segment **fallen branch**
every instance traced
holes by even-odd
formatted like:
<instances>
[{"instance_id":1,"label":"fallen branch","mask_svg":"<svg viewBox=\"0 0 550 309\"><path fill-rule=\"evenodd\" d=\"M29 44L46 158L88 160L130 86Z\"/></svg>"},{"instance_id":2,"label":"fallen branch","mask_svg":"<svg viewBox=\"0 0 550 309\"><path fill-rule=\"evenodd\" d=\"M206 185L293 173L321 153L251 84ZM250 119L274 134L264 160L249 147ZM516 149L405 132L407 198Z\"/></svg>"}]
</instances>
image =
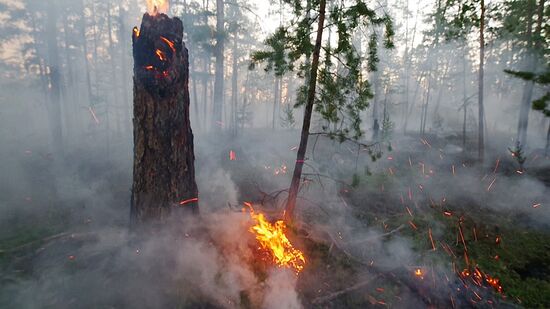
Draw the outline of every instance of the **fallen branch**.
<instances>
[{"instance_id":1,"label":"fallen branch","mask_svg":"<svg viewBox=\"0 0 550 309\"><path fill-rule=\"evenodd\" d=\"M73 235L72 233L66 232L65 232L53 235L40 239L34 240L24 244L20 245L19 246L7 249L0 249L0 253L11 253L20 251L39 243L43 243L51 241L60 238Z\"/></svg>"},{"instance_id":2,"label":"fallen branch","mask_svg":"<svg viewBox=\"0 0 550 309\"><path fill-rule=\"evenodd\" d=\"M350 287L331 293L325 296L318 297L314 299L313 298L312 304L322 304L333 300L345 294L361 288L367 285L379 277L381 275L377 275L373 277L358 283Z\"/></svg>"},{"instance_id":3,"label":"fallen branch","mask_svg":"<svg viewBox=\"0 0 550 309\"><path fill-rule=\"evenodd\" d=\"M346 242L344 242L341 244L350 245L358 244L370 241L376 239L392 235L392 234L396 233L405 227L405 225L400 225L400 226L393 230L389 232L371 237L370 237L363 239L352 241Z\"/></svg>"}]
</instances>

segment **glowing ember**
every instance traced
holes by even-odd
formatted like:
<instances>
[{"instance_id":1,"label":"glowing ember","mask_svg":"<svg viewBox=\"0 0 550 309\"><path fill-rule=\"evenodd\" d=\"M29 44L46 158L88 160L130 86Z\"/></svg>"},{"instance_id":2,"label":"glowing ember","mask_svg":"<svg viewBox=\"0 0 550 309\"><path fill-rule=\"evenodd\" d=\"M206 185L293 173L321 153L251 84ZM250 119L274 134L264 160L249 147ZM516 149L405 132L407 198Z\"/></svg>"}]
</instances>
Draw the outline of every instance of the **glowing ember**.
<instances>
[{"instance_id":1,"label":"glowing ember","mask_svg":"<svg viewBox=\"0 0 550 309\"><path fill-rule=\"evenodd\" d=\"M414 275L416 276L422 279L423 279L424 275L424 274L421 268L417 268L416 270L415 268Z\"/></svg>"},{"instance_id":2,"label":"glowing ember","mask_svg":"<svg viewBox=\"0 0 550 309\"><path fill-rule=\"evenodd\" d=\"M492 277L486 274L485 275L485 279L487 283L500 293L502 293L502 287L500 284L500 280L497 278Z\"/></svg>"},{"instance_id":3,"label":"glowing ember","mask_svg":"<svg viewBox=\"0 0 550 309\"><path fill-rule=\"evenodd\" d=\"M160 36L160 39L166 43L175 54L176 51L175 46L173 42L169 40L162 36ZM138 31L138 35L139 37L139 33Z\"/></svg>"},{"instance_id":4,"label":"glowing ember","mask_svg":"<svg viewBox=\"0 0 550 309\"><path fill-rule=\"evenodd\" d=\"M502 293L503 289L498 278L494 277L482 272L479 268L475 267L474 271L472 274L468 269L464 269L460 274L461 277L465 279L469 277L470 277L475 284L479 286L481 286L483 282L484 282L495 289L498 293Z\"/></svg>"},{"instance_id":5,"label":"glowing ember","mask_svg":"<svg viewBox=\"0 0 550 309\"><path fill-rule=\"evenodd\" d=\"M192 198L184 200L178 203L181 205L189 204L190 203L194 202L198 202L198 197L194 197L196 198Z\"/></svg>"},{"instance_id":6,"label":"glowing ember","mask_svg":"<svg viewBox=\"0 0 550 309\"><path fill-rule=\"evenodd\" d=\"M285 234L286 225L281 219L272 224L266 220L265 216L261 213L256 214L249 203L245 203L251 210L250 214L255 223L249 230L250 232L254 234L260 245L260 249L266 250L271 254L273 261L280 267L293 268L297 274L305 267L305 258L303 253L299 250L293 247Z\"/></svg>"},{"instance_id":7,"label":"glowing ember","mask_svg":"<svg viewBox=\"0 0 550 309\"><path fill-rule=\"evenodd\" d=\"M436 248L433 240L432 232L431 228L429 228L429 238L431 242L433 252L434 250L435 252Z\"/></svg>"},{"instance_id":8,"label":"glowing ember","mask_svg":"<svg viewBox=\"0 0 550 309\"><path fill-rule=\"evenodd\" d=\"M169 8L169 0L146 0L148 13L153 16L159 14L157 13L162 13L166 14L168 12Z\"/></svg>"},{"instance_id":9,"label":"glowing ember","mask_svg":"<svg viewBox=\"0 0 550 309\"><path fill-rule=\"evenodd\" d=\"M140 36L140 30L136 27L134 27L133 30L134 35L136 38Z\"/></svg>"},{"instance_id":10,"label":"glowing ember","mask_svg":"<svg viewBox=\"0 0 550 309\"><path fill-rule=\"evenodd\" d=\"M236 159L236 153L232 150L230 150L229 155L230 162L231 161L235 161Z\"/></svg>"},{"instance_id":11,"label":"glowing ember","mask_svg":"<svg viewBox=\"0 0 550 309\"><path fill-rule=\"evenodd\" d=\"M495 182L496 180L496 176L489 185L487 189L488 192L489 190L490 192L491 188Z\"/></svg>"},{"instance_id":12,"label":"glowing ember","mask_svg":"<svg viewBox=\"0 0 550 309\"><path fill-rule=\"evenodd\" d=\"M276 167L274 170L274 175L285 174L287 173L287 166L284 164L283 163L280 167Z\"/></svg>"},{"instance_id":13,"label":"glowing ember","mask_svg":"<svg viewBox=\"0 0 550 309\"><path fill-rule=\"evenodd\" d=\"M89 111L93 118L96 124L99 124L99 120L96 115L92 107L88 107Z\"/></svg>"},{"instance_id":14,"label":"glowing ember","mask_svg":"<svg viewBox=\"0 0 550 309\"><path fill-rule=\"evenodd\" d=\"M501 158L497 158L494 170L493 169L493 173L496 173L499 165L500 159Z\"/></svg>"}]
</instances>

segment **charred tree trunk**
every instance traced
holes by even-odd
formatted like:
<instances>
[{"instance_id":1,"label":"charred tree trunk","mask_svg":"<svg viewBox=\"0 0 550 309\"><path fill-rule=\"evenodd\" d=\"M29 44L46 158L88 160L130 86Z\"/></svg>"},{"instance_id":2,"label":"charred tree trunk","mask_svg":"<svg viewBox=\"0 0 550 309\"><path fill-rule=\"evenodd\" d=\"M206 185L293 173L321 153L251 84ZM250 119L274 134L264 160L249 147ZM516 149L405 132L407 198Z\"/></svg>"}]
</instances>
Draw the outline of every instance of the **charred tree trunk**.
<instances>
[{"instance_id":1,"label":"charred tree trunk","mask_svg":"<svg viewBox=\"0 0 550 309\"><path fill-rule=\"evenodd\" d=\"M177 18L170 18L164 14L154 15L144 14L141 29L134 28L133 39L134 74L134 163L131 214L133 224L156 220L164 221L171 212L178 208L178 212L188 210L194 213L198 212L198 193L195 181L193 136L190 124L188 81L189 76L188 53L182 40L183 28L181 20Z\"/></svg>"}]
</instances>

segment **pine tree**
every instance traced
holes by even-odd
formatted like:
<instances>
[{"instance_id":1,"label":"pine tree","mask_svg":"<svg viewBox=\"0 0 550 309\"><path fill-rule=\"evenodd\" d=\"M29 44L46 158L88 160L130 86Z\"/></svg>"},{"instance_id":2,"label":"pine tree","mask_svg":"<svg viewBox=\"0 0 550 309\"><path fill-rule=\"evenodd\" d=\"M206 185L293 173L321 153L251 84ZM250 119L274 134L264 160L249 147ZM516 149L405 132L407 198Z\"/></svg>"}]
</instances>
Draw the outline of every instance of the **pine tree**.
<instances>
[{"instance_id":1,"label":"pine tree","mask_svg":"<svg viewBox=\"0 0 550 309\"><path fill-rule=\"evenodd\" d=\"M392 21L388 15L378 16L374 10L369 8L365 2L358 0L352 5L346 6L342 3L336 3L327 11L327 0L308 1L293 0L287 2L291 7L294 19L287 25L281 26L265 42L270 47L268 51L257 51L252 54L251 69L259 62L266 62L266 71L275 71L275 74L286 71L295 71L298 76L305 78L306 82L300 87L296 105L305 107L304 116L299 147L285 211L287 221L292 219L299 190L308 142L313 111L317 112L327 124L322 126L323 132L342 141L347 138L358 139L362 136L360 112L368 108L368 100L373 97L370 85L364 77L361 68L362 59L353 44L352 34L358 26L384 26L385 30L383 42L386 48L393 47L393 32ZM368 54L368 68L375 72L378 61L378 41L375 32L371 37ZM330 41L324 40L324 33L334 29L337 37L335 47L331 46ZM315 22L317 26L315 43L310 42L310 33ZM335 67L335 62L339 63L340 70Z\"/></svg>"}]
</instances>

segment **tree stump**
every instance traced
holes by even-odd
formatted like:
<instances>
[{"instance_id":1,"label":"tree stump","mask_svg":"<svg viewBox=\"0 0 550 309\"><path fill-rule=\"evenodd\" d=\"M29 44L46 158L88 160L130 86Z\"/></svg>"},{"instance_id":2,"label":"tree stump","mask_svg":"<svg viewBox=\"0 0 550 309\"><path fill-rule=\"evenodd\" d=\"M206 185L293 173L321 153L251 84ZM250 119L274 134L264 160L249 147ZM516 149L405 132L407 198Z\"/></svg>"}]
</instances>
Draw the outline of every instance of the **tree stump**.
<instances>
[{"instance_id":1,"label":"tree stump","mask_svg":"<svg viewBox=\"0 0 550 309\"><path fill-rule=\"evenodd\" d=\"M190 124L188 81L189 75L188 52L183 41L183 24L179 18L170 18L164 14L151 15L145 12L140 29L135 27L132 34L134 66L134 109L133 113L134 139L134 158L131 206L131 220L133 224L151 221L164 221L176 209L186 209L193 213L198 212L198 192L195 180L193 136ZM183 210L177 212L188 212Z\"/></svg>"}]
</instances>

